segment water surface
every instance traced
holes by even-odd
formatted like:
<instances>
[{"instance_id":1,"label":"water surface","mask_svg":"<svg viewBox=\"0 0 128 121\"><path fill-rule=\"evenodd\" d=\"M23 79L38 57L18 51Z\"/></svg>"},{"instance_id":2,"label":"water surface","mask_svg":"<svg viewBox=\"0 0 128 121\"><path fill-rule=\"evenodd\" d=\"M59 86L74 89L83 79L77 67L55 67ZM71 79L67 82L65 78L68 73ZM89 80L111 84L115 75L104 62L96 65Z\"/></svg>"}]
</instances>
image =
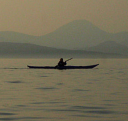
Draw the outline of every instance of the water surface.
<instances>
[{"instance_id":1,"label":"water surface","mask_svg":"<svg viewBox=\"0 0 128 121\"><path fill-rule=\"evenodd\" d=\"M0 120L3 121L15 120L18 121L40 121L44 120L53 121L58 121L62 120L67 121L84 121L82 120L91 121L128 121L128 82L128 70L127 59L74 59L69 61L67 65L88 65L95 64L99 63L100 65L94 69L68 70L59 70L35 69L28 69L27 65L45 66L49 65L50 66L56 65L58 60L56 59L0 59L0 95Z\"/></svg>"}]
</instances>

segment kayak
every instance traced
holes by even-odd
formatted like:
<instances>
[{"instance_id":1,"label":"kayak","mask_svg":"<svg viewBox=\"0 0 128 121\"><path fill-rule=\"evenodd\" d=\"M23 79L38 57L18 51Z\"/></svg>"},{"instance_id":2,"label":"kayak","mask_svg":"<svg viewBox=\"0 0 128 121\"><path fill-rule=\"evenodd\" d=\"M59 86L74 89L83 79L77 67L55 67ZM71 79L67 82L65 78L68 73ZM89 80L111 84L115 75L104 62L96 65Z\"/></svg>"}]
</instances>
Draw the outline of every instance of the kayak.
<instances>
[{"instance_id":1,"label":"kayak","mask_svg":"<svg viewBox=\"0 0 128 121\"><path fill-rule=\"evenodd\" d=\"M55 66L28 66L30 65L26 66L29 68L36 69L91 69L99 65L100 64L95 64L95 65L81 66L65 66L61 67Z\"/></svg>"}]
</instances>

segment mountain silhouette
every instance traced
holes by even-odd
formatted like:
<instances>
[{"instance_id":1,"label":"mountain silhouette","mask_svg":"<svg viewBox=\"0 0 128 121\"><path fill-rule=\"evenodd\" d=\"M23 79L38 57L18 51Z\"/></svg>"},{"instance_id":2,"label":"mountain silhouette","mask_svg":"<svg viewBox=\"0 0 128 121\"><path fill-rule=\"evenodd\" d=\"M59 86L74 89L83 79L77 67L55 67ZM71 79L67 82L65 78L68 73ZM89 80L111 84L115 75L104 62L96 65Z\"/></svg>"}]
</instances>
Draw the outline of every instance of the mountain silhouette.
<instances>
[{"instance_id":1,"label":"mountain silhouette","mask_svg":"<svg viewBox=\"0 0 128 121\"><path fill-rule=\"evenodd\" d=\"M57 48L68 49L87 49L93 46L96 46L104 42L111 41L117 42L118 43L123 44L126 46L128 46L128 32L113 33L109 33L105 31L102 30L96 26L89 22L85 20L76 20L62 26L54 31L48 34L41 36L33 36L21 33L13 32L8 31L0 32L0 41L3 42L8 42L25 43L29 43L44 46Z\"/></svg>"},{"instance_id":2,"label":"mountain silhouette","mask_svg":"<svg viewBox=\"0 0 128 121\"><path fill-rule=\"evenodd\" d=\"M104 38L111 34L101 30L89 22L85 20L77 20L63 26L59 28L55 31L46 35L41 37L41 39L40 44L42 41L42 44L52 47L56 47L70 49L79 48L77 49L83 48L81 49L88 47L93 46L102 42L106 40Z\"/></svg>"},{"instance_id":3,"label":"mountain silhouette","mask_svg":"<svg viewBox=\"0 0 128 121\"><path fill-rule=\"evenodd\" d=\"M76 57L84 58L82 57L86 58L91 57L91 58L104 57L123 57L122 55L118 54L107 53L97 52L81 50L71 50L63 49L59 49L43 46L36 45L34 44L24 43L20 43L4 42L0 42L0 55L1 55L0 57L25 57L30 58L28 57L36 58L34 57L39 58L51 57L53 58L58 57L56 58L65 57L69 57L67 58L73 57L78 58Z\"/></svg>"},{"instance_id":4,"label":"mountain silhouette","mask_svg":"<svg viewBox=\"0 0 128 121\"><path fill-rule=\"evenodd\" d=\"M114 53L117 54L115 53L126 55L128 55L128 47L122 44L120 44L114 41L108 41L104 42L96 46L88 48L88 51L100 52L109 53Z\"/></svg>"}]
</instances>

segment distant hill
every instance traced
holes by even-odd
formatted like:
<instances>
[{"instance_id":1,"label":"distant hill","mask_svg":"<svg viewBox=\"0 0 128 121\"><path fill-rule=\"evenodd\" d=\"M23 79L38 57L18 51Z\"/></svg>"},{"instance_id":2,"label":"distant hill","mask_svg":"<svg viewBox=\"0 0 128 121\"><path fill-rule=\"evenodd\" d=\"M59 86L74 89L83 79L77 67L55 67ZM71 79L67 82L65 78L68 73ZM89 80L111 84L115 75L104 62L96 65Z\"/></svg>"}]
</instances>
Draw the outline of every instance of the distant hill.
<instances>
[{"instance_id":1,"label":"distant hill","mask_svg":"<svg viewBox=\"0 0 128 121\"><path fill-rule=\"evenodd\" d=\"M48 54L56 53L58 51L57 49L43 46L36 45L27 43L20 43L4 42L0 42L0 56L22 56L20 57L25 56L30 56L28 57L33 56L37 56L42 55L43 57L43 54L49 55Z\"/></svg>"},{"instance_id":2,"label":"distant hill","mask_svg":"<svg viewBox=\"0 0 128 121\"><path fill-rule=\"evenodd\" d=\"M23 57L42 58L51 57L53 58L58 57L56 58L65 57L69 57L67 58L73 57L78 58L76 57L85 58L100 58L98 57L102 58L107 57L107 58L111 57L115 58L113 57L124 57L123 55L117 54L112 54L111 52L111 54L99 52L95 52L80 50L73 50L59 49L43 46L36 45L27 43L16 43L4 42L0 42L0 55L1 59L3 57Z\"/></svg>"},{"instance_id":3,"label":"distant hill","mask_svg":"<svg viewBox=\"0 0 128 121\"><path fill-rule=\"evenodd\" d=\"M106 41L108 42L104 42L96 46L88 48L88 51L100 52L109 53L116 53L126 55L128 55L128 47L122 44L117 43L113 41Z\"/></svg>"},{"instance_id":4,"label":"distant hill","mask_svg":"<svg viewBox=\"0 0 128 121\"><path fill-rule=\"evenodd\" d=\"M70 49L82 49L88 47L93 46L106 40L103 39L109 35L110 34L106 32L101 30L100 29L89 22L84 20L76 20L61 27L55 31L46 35L41 37L42 43L42 44L45 43L45 45L52 47L56 47ZM53 42L55 43L52 43Z\"/></svg>"},{"instance_id":5,"label":"distant hill","mask_svg":"<svg viewBox=\"0 0 128 121\"><path fill-rule=\"evenodd\" d=\"M10 31L1 31L0 34L0 42L8 42L23 43L35 43L36 41L37 40L38 40L38 36L34 36L21 33ZM38 42L36 43L40 44Z\"/></svg>"},{"instance_id":6,"label":"distant hill","mask_svg":"<svg viewBox=\"0 0 128 121\"><path fill-rule=\"evenodd\" d=\"M83 49L98 45L98 44L109 41L113 41L121 44L125 44L125 46L128 46L128 32L124 32L116 33L115 34L106 32L100 29L91 23L85 20L76 20L74 21L69 23L59 28L53 32L50 33L43 36L33 36L20 33L7 31L3 32L0 32L0 41L3 42L7 42L26 43L30 43L39 45L44 46L57 48L70 49Z\"/></svg>"}]
</instances>

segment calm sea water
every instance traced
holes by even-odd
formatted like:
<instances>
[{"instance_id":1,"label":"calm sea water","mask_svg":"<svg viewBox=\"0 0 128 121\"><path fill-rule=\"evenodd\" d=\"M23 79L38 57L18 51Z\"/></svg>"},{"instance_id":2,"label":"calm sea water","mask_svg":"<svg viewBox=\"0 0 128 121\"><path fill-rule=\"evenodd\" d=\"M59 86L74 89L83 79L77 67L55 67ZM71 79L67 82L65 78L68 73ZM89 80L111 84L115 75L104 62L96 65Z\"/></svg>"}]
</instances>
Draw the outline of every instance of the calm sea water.
<instances>
[{"instance_id":1,"label":"calm sea water","mask_svg":"<svg viewBox=\"0 0 128 121\"><path fill-rule=\"evenodd\" d=\"M68 62L69 65L89 65L99 63L100 65L94 69L72 70L56 70L34 69L28 69L26 65L40 65L44 66L48 65L55 66L59 60L55 59L0 59L0 120L3 121L39 121L61 121L59 120L68 121L127 121L128 119L128 59L73 59Z\"/></svg>"}]
</instances>

